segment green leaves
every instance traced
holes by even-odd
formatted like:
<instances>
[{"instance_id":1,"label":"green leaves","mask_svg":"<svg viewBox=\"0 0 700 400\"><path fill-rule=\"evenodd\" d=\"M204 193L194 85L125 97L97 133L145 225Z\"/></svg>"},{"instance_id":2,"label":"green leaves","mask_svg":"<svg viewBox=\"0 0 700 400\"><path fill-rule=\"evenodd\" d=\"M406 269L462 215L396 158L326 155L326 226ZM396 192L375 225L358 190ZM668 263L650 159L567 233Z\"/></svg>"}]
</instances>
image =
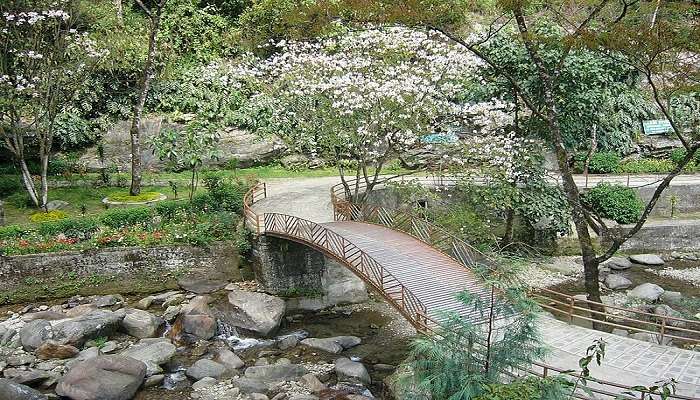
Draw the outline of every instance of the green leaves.
<instances>
[{"instance_id":1,"label":"green leaves","mask_svg":"<svg viewBox=\"0 0 700 400\"><path fill-rule=\"evenodd\" d=\"M582 195L582 200L605 218L608 218L622 224L627 224L637 222L641 215L644 205L634 189L624 187L618 184L602 183Z\"/></svg>"}]
</instances>

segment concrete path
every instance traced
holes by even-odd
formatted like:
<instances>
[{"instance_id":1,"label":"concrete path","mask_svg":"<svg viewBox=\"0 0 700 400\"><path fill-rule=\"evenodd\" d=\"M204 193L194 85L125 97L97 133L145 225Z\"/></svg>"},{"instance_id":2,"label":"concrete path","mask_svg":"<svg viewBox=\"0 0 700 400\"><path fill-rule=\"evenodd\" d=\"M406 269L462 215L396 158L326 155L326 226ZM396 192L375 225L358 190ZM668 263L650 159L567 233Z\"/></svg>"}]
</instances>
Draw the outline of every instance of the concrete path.
<instances>
[{"instance_id":1,"label":"concrete path","mask_svg":"<svg viewBox=\"0 0 700 400\"><path fill-rule=\"evenodd\" d=\"M674 378L678 381L677 394L700 399L700 352L653 344L567 324L549 317L543 317L540 326L544 341L551 351L544 361L548 364L563 369L578 369L578 360L585 355L586 350L597 338L603 338L608 344L606 357L601 367L596 366L592 367L593 377L630 386L639 385L650 386L663 379ZM331 186L339 182L337 177L294 179L271 179L267 181L268 198L257 203L254 208L258 213L275 212L293 215L319 223L330 222L333 218L329 195ZM630 176L630 181L637 185L651 183L659 179L654 176ZM700 176L681 176L676 184L700 184ZM623 179L625 183L628 177L597 177L598 180L613 181ZM581 185L585 182L585 178L577 175L576 180Z\"/></svg>"}]
</instances>

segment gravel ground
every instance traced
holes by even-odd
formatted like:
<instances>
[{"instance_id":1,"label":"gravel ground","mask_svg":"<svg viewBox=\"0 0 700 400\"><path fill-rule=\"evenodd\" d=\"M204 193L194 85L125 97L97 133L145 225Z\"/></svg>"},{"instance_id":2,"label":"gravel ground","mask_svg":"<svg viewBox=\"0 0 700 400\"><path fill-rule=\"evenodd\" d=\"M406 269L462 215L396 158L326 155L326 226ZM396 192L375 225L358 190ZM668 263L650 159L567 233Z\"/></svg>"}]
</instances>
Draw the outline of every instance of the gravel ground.
<instances>
[{"instance_id":1,"label":"gravel ground","mask_svg":"<svg viewBox=\"0 0 700 400\"><path fill-rule=\"evenodd\" d=\"M653 270L651 271L661 276L668 277L688 282L692 284L693 286L700 287L700 267L684 269L675 269L671 267L667 267L659 270Z\"/></svg>"}]
</instances>

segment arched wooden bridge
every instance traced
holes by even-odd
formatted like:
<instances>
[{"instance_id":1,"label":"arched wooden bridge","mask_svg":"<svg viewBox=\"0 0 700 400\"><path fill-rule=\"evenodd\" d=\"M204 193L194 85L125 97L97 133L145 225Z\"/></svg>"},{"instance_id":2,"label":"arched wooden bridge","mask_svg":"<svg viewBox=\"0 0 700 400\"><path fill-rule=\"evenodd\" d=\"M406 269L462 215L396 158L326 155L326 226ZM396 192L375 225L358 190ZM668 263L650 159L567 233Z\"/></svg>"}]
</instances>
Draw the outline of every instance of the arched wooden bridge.
<instances>
[{"instance_id":1,"label":"arched wooden bridge","mask_svg":"<svg viewBox=\"0 0 700 400\"><path fill-rule=\"evenodd\" d=\"M472 308L466 306L456 298L456 294L465 290L489 302L492 292L481 283L478 265L488 265L489 260L481 253L457 237L419 218L400 211L369 205L357 205L344 199L342 186L335 186L331 192L335 222L317 223L294 216L278 213L257 214L250 206L267 195L267 187L261 182L247 193L244 200L244 211L247 223L259 235L268 235L305 244L341 262L381 295L421 333L431 333L448 314L456 314L475 322L483 321L484 317ZM651 394L626 384L588 377L590 393L578 393L573 397L583 399L621 398L632 399L644 399ZM572 375L571 371L535 362L531 367L503 373L511 375L530 375L547 376L562 373ZM674 394L668 398L684 400L696 400L700 398Z\"/></svg>"}]
</instances>

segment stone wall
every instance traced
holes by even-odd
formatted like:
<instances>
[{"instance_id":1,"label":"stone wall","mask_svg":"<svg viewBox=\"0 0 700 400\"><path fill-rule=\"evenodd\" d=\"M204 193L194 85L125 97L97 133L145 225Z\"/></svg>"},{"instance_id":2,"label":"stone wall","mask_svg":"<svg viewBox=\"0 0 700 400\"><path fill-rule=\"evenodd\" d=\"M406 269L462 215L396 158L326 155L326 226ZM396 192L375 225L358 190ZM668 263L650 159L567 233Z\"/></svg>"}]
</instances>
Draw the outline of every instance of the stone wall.
<instances>
[{"instance_id":1,"label":"stone wall","mask_svg":"<svg viewBox=\"0 0 700 400\"><path fill-rule=\"evenodd\" d=\"M0 303L10 303L28 301L34 298L67 297L75 294L112 293L134 293L154 291L174 287L178 278L184 276L216 276L233 281L240 280L239 261L238 252L234 244L226 242L207 248L187 246L164 246L145 248L136 247L100 249L78 252L66 252L0 257Z\"/></svg>"},{"instance_id":2,"label":"stone wall","mask_svg":"<svg viewBox=\"0 0 700 400\"><path fill-rule=\"evenodd\" d=\"M263 236L258 239L254 248L254 269L256 277L263 290L269 293L287 297L287 309L318 310L337 304L362 302L368 299L366 288L362 280L356 276L348 269L336 260L325 255L307 246L295 242L268 236Z\"/></svg>"},{"instance_id":3,"label":"stone wall","mask_svg":"<svg viewBox=\"0 0 700 400\"><path fill-rule=\"evenodd\" d=\"M659 199L651 216L660 217L670 217L671 211L672 198L675 198L676 202L675 209L676 215L679 213L692 213L700 211L700 186L696 185L673 185L673 182L663 193ZM638 193L644 202L646 204L653 194L656 188L654 187L642 187L636 189Z\"/></svg>"},{"instance_id":4,"label":"stone wall","mask_svg":"<svg viewBox=\"0 0 700 400\"><path fill-rule=\"evenodd\" d=\"M700 220L659 220L647 222L643 228L622 246L622 250L639 252L650 251L681 251L700 250L700 242L697 237L700 237Z\"/></svg>"}]
</instances>

